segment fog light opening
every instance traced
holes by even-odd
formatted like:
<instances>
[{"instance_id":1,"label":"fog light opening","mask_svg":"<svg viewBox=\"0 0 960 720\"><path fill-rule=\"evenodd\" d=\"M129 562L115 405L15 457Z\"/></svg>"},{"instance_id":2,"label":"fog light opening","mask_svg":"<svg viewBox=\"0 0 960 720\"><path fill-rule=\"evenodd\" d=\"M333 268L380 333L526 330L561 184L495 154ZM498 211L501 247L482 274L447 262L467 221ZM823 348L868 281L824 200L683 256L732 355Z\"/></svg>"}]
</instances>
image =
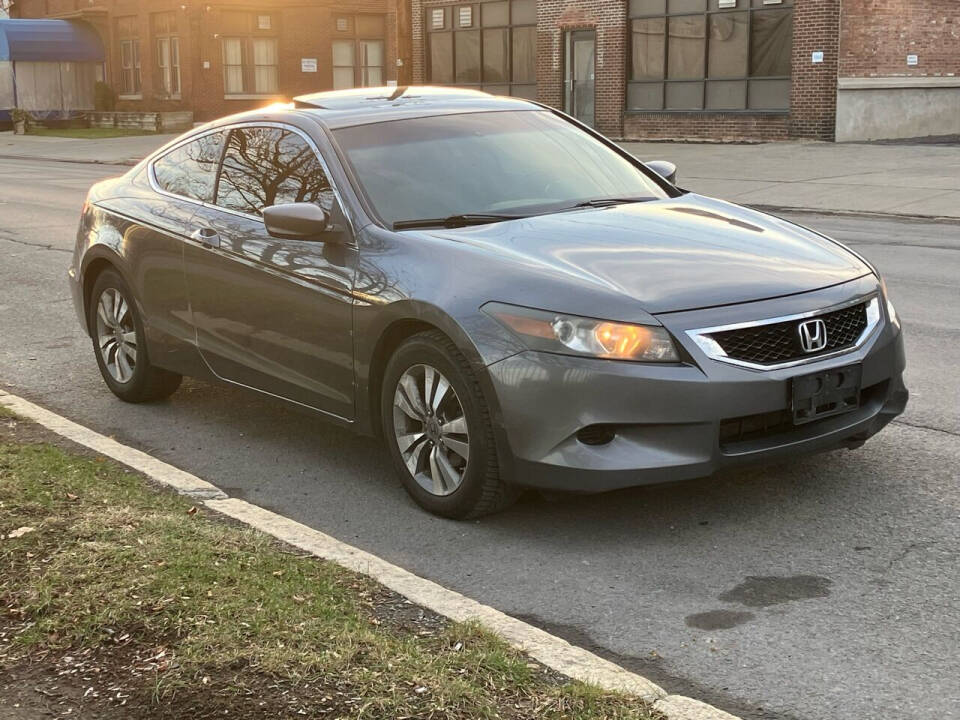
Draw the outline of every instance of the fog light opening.
<instances>
[{"instance_id":1,"label":"fog light opening","mask_svg":"<svg viewBox=\"0 0 960 720\"><path fill-rule=\"evenodd\" d=\"M600 425L598 424L585 427L579 430L576 435L578 441L586 445L595 446L605 445L611 442L616 436L616 427L611 425Z\"/></svg>"}]
</instances>

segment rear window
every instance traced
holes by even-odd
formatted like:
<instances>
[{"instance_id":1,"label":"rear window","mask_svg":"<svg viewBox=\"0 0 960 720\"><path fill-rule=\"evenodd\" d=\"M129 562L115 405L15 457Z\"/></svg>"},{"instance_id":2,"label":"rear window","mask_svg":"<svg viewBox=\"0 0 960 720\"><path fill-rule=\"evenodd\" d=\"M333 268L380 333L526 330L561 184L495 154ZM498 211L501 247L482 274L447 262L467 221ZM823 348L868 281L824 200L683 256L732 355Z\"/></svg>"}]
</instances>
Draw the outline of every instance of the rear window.
<instances>
[{"instance_id":1,"label":"rear window","mask_svg":"<svg viewBox=\"0 0 960 720\"><path fill-rule=\"evenodd\" d=\"M178 147L164 155L153 163L154 176L159 187L169 193L191 199L208 202L212 201L216 173L226 132L215 132L201 137Z\"/></svg>"}]
</instances>

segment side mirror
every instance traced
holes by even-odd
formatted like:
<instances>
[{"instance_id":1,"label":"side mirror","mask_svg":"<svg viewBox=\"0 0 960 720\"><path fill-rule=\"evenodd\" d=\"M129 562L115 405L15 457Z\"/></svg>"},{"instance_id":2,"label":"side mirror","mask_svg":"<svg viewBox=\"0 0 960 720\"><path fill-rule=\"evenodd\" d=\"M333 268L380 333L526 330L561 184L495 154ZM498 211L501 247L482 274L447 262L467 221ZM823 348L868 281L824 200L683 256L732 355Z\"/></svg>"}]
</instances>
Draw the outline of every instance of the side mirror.
<instances>
[{"instance_id":1,"label":"side mirror","mask_svg":"<svg viewBox=\"0 0 960 720\"><path fill-rule=\"evenodd\" d=\"M677 178L677 165L668 161L658 160L643 163L649 168L672 184L676 184Z\"/></svg>"},{"instance_id":2,"label":"side mirror","mask_svg":"<svg viewBox=\"0 0 960 720\"><path fill-rule=\"evenodd\" d=\"M270 206L263 209L262 213L266 229L269 235L275 238L306 241L320 241L330 239L337 236L331 233L334 229L331 223L330 214L319 206L312 203L301 202ZM323 237L330 232L330 237Z\"/></svg>"}]
</instances>

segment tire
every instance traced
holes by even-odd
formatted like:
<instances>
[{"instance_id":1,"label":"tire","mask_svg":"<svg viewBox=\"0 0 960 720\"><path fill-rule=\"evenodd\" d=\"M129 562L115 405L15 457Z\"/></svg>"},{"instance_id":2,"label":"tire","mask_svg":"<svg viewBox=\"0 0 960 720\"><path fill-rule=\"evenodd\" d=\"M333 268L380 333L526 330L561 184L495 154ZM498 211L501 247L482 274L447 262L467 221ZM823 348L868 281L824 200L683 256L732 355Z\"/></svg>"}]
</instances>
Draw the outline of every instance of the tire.
<instances>
[{"instance_id":1,"label":"tire","mask_svg":"<svg viewBox=\"0 0 960 720\"><path fill-rule=\"evenodd\" d=\"M97 278L92 291L88 317L95 356L102 376L107 386L117 397L126 402L137 403L160 400L169 397L178 389L182 380L181 375L151 365L147 352L144 328L131 292L122 277L114 270L105 270Z\"/></svg>"},{"instance_id":2,"label":"tire","mask_svg":"<svg viewBox=\"0 0 960 720\"><path fill-rule=\"evenodd\" d=\"M398 347L385 368L381 394L381 427L397 472L405 488L417 504L433 514L454 519L474 518L502 510L516 499L518 492L500 479L495 438L489 412L478 383L467 361L449 338L439 331L428 331L410 337ZM419 408L411 397L419 394ZM433 390L428 392L428 377ZM444 380L450 388L444 390Z\"/></svg>"}]
</instances>

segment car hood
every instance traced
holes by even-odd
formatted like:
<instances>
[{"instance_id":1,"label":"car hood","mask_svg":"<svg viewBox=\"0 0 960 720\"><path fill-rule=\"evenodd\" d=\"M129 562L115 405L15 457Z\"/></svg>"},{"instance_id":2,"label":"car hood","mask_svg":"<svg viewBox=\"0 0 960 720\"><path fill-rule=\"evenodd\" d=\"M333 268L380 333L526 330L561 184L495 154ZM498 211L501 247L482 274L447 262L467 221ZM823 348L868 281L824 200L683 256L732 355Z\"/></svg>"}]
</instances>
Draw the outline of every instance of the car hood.
<instances>
[{"instance_id":1,"label":"car hood","mask_svg":"<svg viewBox=\"0 0 960 720\"><path fill-rule=\"evenodd\" d=\"M687 194L678 198L532 217L519 220L453 230L427 231L432 236L483 247L505 259L535 265L564 275L574 282L598 285L638 300L645 311L654 314L754 301L815 290L848 281L872 272L870 268L856 255L838 243L773 216L695 194Z\"/></svg>"}]
</instances>

